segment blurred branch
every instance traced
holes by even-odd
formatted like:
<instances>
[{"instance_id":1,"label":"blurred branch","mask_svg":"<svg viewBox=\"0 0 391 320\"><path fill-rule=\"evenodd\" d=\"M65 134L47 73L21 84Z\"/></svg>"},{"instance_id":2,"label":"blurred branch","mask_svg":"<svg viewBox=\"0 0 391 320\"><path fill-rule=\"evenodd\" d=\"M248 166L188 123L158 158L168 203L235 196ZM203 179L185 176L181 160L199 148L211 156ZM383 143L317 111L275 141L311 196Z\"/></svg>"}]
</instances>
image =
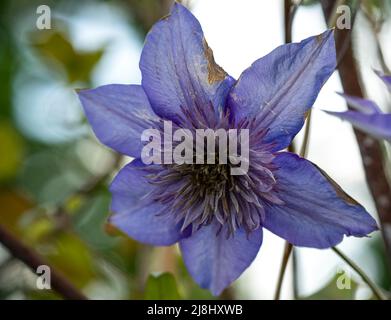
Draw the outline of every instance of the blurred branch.
<instances>
[{"instance_id":1,"label":"blurred branch","mask_svg":"<svg viewBox=\"0 0 391 320\"><path fill-rule=\"evenodd\" d=\"M309 140L311 124L312 113L312 109L311 108L308 112L305 126L304 130L304 134L303 141L300 151L300 156L306 158L308 153Z\"/></svg>"},{"instance_id":2,"label":"blurred branch","mask_svg":"<svg viewBox=\"0 0 391 320\"><path fill-rule=\"evenodd\" d=\"M46 261L31 248L24 244L13 235L9 232L0 224L0 243L4 245L8 249L12 256L22 261L35 273L38 267L38 266L45 265L49 266L48 262ZM51 276L51 284L54 289L66 299L77 300L86 300L87 298L75 287L60 273L57 270L50 266Z\"/></svg>"},{"instance_id":3,"label":"blurred branch","mask_svg":"<svg viewBox=\"0 0 391 320\"><path fill-rule=\"evenodd\" d=\"M291 253L293 248L293 245L288 242L286 242L284 252L282 261L278 278L276 290L274 298L274 300L279 300L280 298L283 280L284 278L286 269L289 259Z\"/></svg>"},{"instance_id":4,"label":"blurred branch","mask_svg":"<svg viewBox=\"0 0 391 320\"><path fill-rule=\"evenodd\" d=\"M284 0L284 16L285 36L285 43L290 43L292 40L292 27L291 10L292 4L291 0Z\"/></svg>"},{"instance_id":5,"label":"blurred branch","mask_svg":"<svg viewBox=\"0 0 391 320\"><path fill-rule=\"evenodd\" d=\"M335 27L339 15L337 8L343 5L346 5L347 0L335 0L331 12L331 13L326 20L328 27Z\"/></svg>"},{"instance_id":6,"label":"blurred branch","mask_svg":"<svg viewBox=\"0 0 391 320\"><path fill-rule=\"evenodd\" d=\"M301 4L302 0L295 1L291 0L285 0L284 3L284 11L285 31L285 43L289 43L292 42L292 30L294 17L296 13L298 8Z\"/></svg>"},{"instance_id":7,"label":"blurred branch","mask_svg":"<svg viewBox=\"0 0 391 320\"><path fill-rule=\"evenodd\" d=\"M297 248L293 247L292 252L292 261L293 277L292 281L293 289L293 296L294 300L298 300L299 296L299 285L300 281L298 269L298 255Z\"/></svg>"},{"instance_id":8,"label":"blurred branch","mask_svg":"<svg viewBox=\"0 0 391 320\"><path fill-rule=\"evenodd\" d=\"M281 289L290 255L293 251L293 245L288 242L286 242L285 246L284 253L280 269L275 295L274 299L279 301L280 297ZM308 149L309 143L310 128L311 120L311 110L308 114L305 126L304 133L303 143L300 150L300 157L306 157ZM296 281L294 278L294 293L297 293ZM296 267L295 264L293 270L295 278L296 275Z\"/></svg>"},{"instance_id":9,"label":"blurred branch","mask_svg":"<svg viewBox=\"0 0 391 320\"><path fill-rule=\"evenodd\" d=\"M284 10L285 32L285 43L292 43L292 29L294 17L298 8L303 0L301 0L294 2L291 0L284 0ZM283 257L281 264L274 299L279 300L280 298L282 286L287 266L291 253L294 255L293 245L286 241ZM293 283L294 293L296 297L297 291L297 260L295 256L295 262L293 265ZM300 153L307 149L308 141L310 113L306 125L304 142ZM293 142L288 146L288 151L294 153L295 149Z\"/></svg>"},{"instance_id":10,"label":"blurred branch","mask_svg":"<svg viewBox=\"0 0 391 320\"><path fill-rule=\"evenodd\" d=\"M383 20L378 21L372 17L371 13L366 10L364 6L361 6L360 8L370 25L374 36L375 38L377 50L377 56L378 54L379 61L384 73L390 74L391 72L390 68L387 65L382 49L379 34L383 25Z\"/></svg>"},{"instance_id":11,"label":"blurred branch","mask_svg":"<svg viewBox=\"0 0 391 320\"><path fill-rule=\"evenodd\" d=\"M327 24L328 28L337 28L337 26L336 26L339 15L338 11L338 7L343 5L347 5L348 0L337 0L333 6L332 10L330 11L332 12L331 16L327 20ZM361 0L357 0L356 6L352 6L349 8L353 9L353 14L351 17L351 28L346 30L346 37L350 38L352 30L358 10L361 3ZM349 42L344 42L340 49L338 50L337 55L337 69L346 53L349 48Z\"/></svg>"},{"instance_id":12,"label":"blurred branch","mask_svg":"<svg viewBox=\"0 0 391 320\"><path fill-rule=\"evenodd\" d=\"M125 3L130 7L130 11L132 15L134 22L133 24L139 31L143 36L148 32L154 23L162 17L168 14L170 8L174 2L174 0L126 0Z\"/></svg>"},{"instance_id":13,"label":"blurred branch","mask_svg":"<svg viewBox=\"0 0 391 320\"><path fill-rule=\"evenodd\" d=\"M381 228L386 248L386 253L390 263L391 259L391 233L386 231L391 229L391 187L387 179L381 142L374 139L359 130L353 129L358 143L365 172L367 182L375 204L381 224ZM347 48L345 53L341 58L338 68L344 92L349 95L360 97L364 97L360 84L358 70L353 53L352 43L349 30L336 29L335 35L337 54L346 46ZM331 16L336 0L322 0L321 3L326 20Z\"/></svg>"},{"instance_id":14,"label":"blurred branch","mask_svg":"<svg viewBox=\"0 0 391 320\"><path fill-rule=\"evenodd\" d=\"M300 151L300 156L306 158L308 153L309 140L310 136L311 123L312 115L312 109L310 109L308 113L305 125L304 132L304 136ZM299 295L298 290L298 262L297 253L293 247L292 250L292 257L293 279L293 290L294 298L297 299Z\"/></svg>"}]
</instances>

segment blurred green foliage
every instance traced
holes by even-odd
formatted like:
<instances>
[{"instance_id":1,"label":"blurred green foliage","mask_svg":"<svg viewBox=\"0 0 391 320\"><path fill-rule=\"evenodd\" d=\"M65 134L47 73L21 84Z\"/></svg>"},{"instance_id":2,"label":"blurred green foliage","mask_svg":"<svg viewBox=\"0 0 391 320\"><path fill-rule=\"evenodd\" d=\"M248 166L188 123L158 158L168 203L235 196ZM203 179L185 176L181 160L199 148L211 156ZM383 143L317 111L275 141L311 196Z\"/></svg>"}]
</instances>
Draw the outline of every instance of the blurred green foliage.
<instances>
[{"instance_id":1,"label":"blurred green foliage","mask_svg":"<svg viewBox=\"0 0 391 320\"><path fill-rule=\"evenodd\" d=\"M371 243L370 250L374 256L374 261L376 261L376 265L378 277L377 281L380 286L386 290L391 291L391 274L389 269L389 265L390 261L387 259L384 243L382 238L380 235L376 235L374 239Z\"/></svg>"},{"instance_id":2,"label":"blurred green foliage","mask_svg":"<svg viewBox=\"0 0 391 320\"><path fill-rule=\"evenodd\" d=\"M0 141L2 142L0 145L0 154L4 156L0 156L0 183L11 179L15 177L22 163L23 153L23 145L24 143L17 130L9 123L4 120L0 122Z\"/></svg>"},{"instance_id":3,"label":"blurred green foliage","mask_svg":"<svg viewBox=\"0 0 391 320\"><path fill-rule=\"evenodd\" d=\"M0 196L1 211L0 223L33 248L64 274L72 283L92 297L132 299L215 299L209 292L198 287L190 276L176 250L172 250L169 257L159 254L164 249L154 249L131 240L107 222L110 211L110 197L107 186L113 175L119 167L116 155L97 144L91 132L87 131L64 143L52 143L37 140L23 130L15 115L16 97L21 94L29 98L29 92L21 92L20 83L40 83L47 87L59 79L61 88L71 93L76 88L94 86L94 73L108 50L105 45L97 49L86 51L77 48L67 27L68 19L77 13L81 1L48 1L58 21L52 30L37 30L35 26L36 8L41 2L24 0L16 1L2 0L0 4ZM35 290L34 278L24 265L5 253L0 251L0 299L15 297L37 299L61 299L57 292ZM172 0L143 0L99 1L85 1L92 7L101 3L122 9L128 16L128 27L137 30L142 39L154 22L167 13ZM376 256L375 262L379 277L378 281L384 288L391 289L390 275L382 246L381 238L376 238L370 251ZM336 291L334 278L324 289L305 299L353 299L356 283L352 290ZM373 15L382 10L381 0L372 0L363 3ZM73 101L60 101L65 112L70 104L78 102L75 94ZM224 298L235 298L236 291L232 289L224 293ZM19 25L28 25L24 33L19 29ZM315 0L307 0L304 5L315 4ZM75 125L83 128L83 120ZM85 142L93 149L87 151ZM23 112L32 113L27 107ZM75 127L69 126L71 132Z\"/></svg>"},{"instance_id":4,"label":"blurred green foliage","mask_svg":"<svg viewBox=\"0 0 391 320\"><path fill-rule=\"evenodd\" d=\"M343 271L341 273L337 273L323 288L311 295L300 299L304 300L354 300L355 296L358 285L354 280L349 277L351 276ZM338 287L338 283L340 283L340 287Z\"/></svg>"},{"instance_id":5,"label":"blurred green foliage","mask_svg":"<svg viewBox=\"0 0 391 320\"><path fill-rule=\"evenodd\" d=\"M362 0L361 3L362 8L369 14L369 16L375 19L382 20L386 19L388 15L389 17L391 6L391 2L388 0Z\"/></svg>"},{"instance_id":6,"label":"blurred green foliage","mask_svg":"<svg viewBox=\"0 0 391 320\"><path fill-rule=\"evenodd\" d=\"M17 33L14 28L16 24L23 24L25 19L35 15L36 6L41 3L23 1L18 2L2 1L0 5L2 17L15 16L15 19L0 19L0 127L0 201L2 208L0 223L44 257L55 268L62 272L69 281L92 297L132 299L171 299L203 297L212 298L208 292L197 287L185 270L178 255L174 252L172 265L174 274L165 272L165 257L157 254L158 250L135 242L107 223L107 219L110 214L110 195L107 187L112 175L118 168L118 163L112 153L98 144L90 132L65 143L47 143L40 141L20 130L14 111L16 79L37 80L43 84L61 80L61 86L72 92L75 88L92 86L94 72L105 53L106 47L88 51L80 50L74 46L65 21L55 21L53 30L36 30L34 20L24 34ZM19 297L33 299L61 299L60 295L51 290L47 291L35 290L34 275L19 261L0 252L0 298ZM128 8L130 29L136 27L142 37L156 20L167 13L171 1L130 1L123 1L121 5ZM71 6L78 5L77 1L50 2L51 11L64 10L69 14L75 13ZM181 288L186 294L180 296L176 281L177 276L187 288ZM160 273L159 277L147 274L151 271ZM64 100L64 111L69 102ZM92 150L86 151L86 146ZM93 158L97 164L92 163Z\"/></svg>"},{"instance_id":7,"label":"blurred green foliage","mask_svg":"<svg viewBox=\"0 0 391 320\"><path fill-rule=\"evenodd\" d=\"M172 0L128 0L124 2L129 6L134 27L140 32L143 37L147 33L154 23L169 12L169 9L173 2Z\"/></svg>"},{"instance_id":8,"label":"blurred green foliage","mask_svg":"<svg viewBox=\"0 0 391 320\"><path fill-rule=\"evenodd\" d=\"M31 154L24 162L20 172L19 181L25 191L38 203L46 205L58 205L62 203L72 194L76 191L82 188L85 183L93 178L81 162L77 154L73 144L66 145L53 146Z\"/></svg>"},{"instance_id":9,"label":"blurred green foliage","mask_svg":"<svg viewBox=\"0 0 391 320\"><path fill-rule=\"evenodd\" d=\"M178 292L175 279L172 274L166 273L157 276L151 275L149 276L146 284L145 293L145 299L152 300L175 300L181 298Z\"/></svg>"},{"instance_id":10,"label":"blurred green foliage","mask_svg":"<svg viewBox=\"0 0 391 320\"><path fill-rule=\"evenodd\" d=\"M66 79L70 85L76 82L89 83L91 82L91 74L94 68L101 58L104 52L103 48L95 51L87 52L80 52L73 47L66 35L58 31L43 31L39 30L30 35L31 45L36 49L39 56L47 66L50 69L57 68L61 68L66 75Z\"/></svg>"}]
</instances>

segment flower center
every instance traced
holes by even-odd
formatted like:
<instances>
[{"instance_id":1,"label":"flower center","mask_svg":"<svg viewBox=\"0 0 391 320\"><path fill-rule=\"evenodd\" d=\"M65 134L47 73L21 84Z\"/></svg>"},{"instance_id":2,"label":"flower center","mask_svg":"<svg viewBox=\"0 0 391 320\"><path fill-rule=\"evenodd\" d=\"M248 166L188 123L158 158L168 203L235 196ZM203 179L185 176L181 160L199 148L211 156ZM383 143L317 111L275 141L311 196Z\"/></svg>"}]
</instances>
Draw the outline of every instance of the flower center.
<instances>
[{"instance_id":1,"label":"flower center","mask_svg":"<svg viewBox=\"0 0 391 320\"><path fill-rule=\"evenodd\" d=\"M201 194L204 195L211 194L218 191L223 188L227 187L231 188L234 182L231 178L230 171L230 166L226 164L213 164L199 165L196 164L192 165L184 166L182 173L183 175L190 174L192 183L195 187L199 188Z\"/></svg>"},{"instance_id":2,"label":"flower center","mask_svg":"<svg viewBox=\"0 0 391 320\"><path fill-rule=\"evenodd\" d=\"M271 163L272 156L266 156L257 152L251 152L252 159L249 172L244 175L230 175L231 164L197 164L167 165L156 169L156 173L148 175L150 182L156 186L150 195L154 201L158 201L165 205L165 210L157 214L171 214L175 216L176 222L182 224L182 232L189 228L193 232L205 225L209 225L215 218L221 225L221 230L225 230L228 236L234 234L237 229L243 227L248 233L260 227L265 214L264 208L267 203L282 203L274 189L275 183L273 172L274 168Z\"/></svg>"},{"instance_id":3,"label":"flower center","mask_svg":"<svg viewBox=\"0 0 391 320\"><path fill-rule=\"evenodd\" d=\"M146 196L153 201L160 202L164 208L158 215L169 214L174 216L176 223L182 224L181 230L192 233L216 220L221 226L219 231L224 231L228 237L235 234L236 229L243 228L248 234L260 227L265 217L265 207L270 203L283 204L279 197L273 172L278 169L272 163L274 156L272 152L273 146L262 142L267 130L260 127L258 123L250 119L234 124L230 122L229 113L221 114L219 119L210 120L202 110L195 109L194 113L187 113L181 124L186 128L223 128L228 129L232 128L243 129L252 128L248 145L250 150L245 158L249 166L243 174L232 174L232 169L237 167L231 160L224 164L219 163L218 154L218 144L216 144L214 154L215 159L214 164L199 164L195 161L191 164L172 164L148 166L146 170L151 173L147 176L151 184L156 185L152 192ZM214 115L213 108L208 114ZM204 151L205 161L208 153ZM239 145L236 150L241 150Z\"/></svg>"}]
</instances>

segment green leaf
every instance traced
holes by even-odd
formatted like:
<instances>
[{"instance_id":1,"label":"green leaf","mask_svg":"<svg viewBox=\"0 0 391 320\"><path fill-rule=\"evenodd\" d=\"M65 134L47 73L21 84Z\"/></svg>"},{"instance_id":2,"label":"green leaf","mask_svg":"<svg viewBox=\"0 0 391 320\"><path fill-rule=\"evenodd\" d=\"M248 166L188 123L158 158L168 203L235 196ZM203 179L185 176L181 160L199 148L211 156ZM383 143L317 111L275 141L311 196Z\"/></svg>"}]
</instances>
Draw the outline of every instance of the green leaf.
<instances>
[{"instance_id":1,"label":"green leaf","mask_svg":"<svg viewBox=\"0 0 391 320\"><path fill-rule=\"evenodd\" d=\"M387 290L391 292L391 271L389 267L389 263L387 258L387 254L385 249L385 245L382 236L377 233L371 240L369 244L369 249L373 257L371 260L375 265L377 273L378 285Z\"/></svg>"},{"instance_id":2,"label":"green leaf","mask_svg":"<svg viewBox=\"0 0 391 320\"><path fill-rule=\"evenodd\" d=\"M24 162L21 172L20 179L20 184L22 188L40 204L45 205L55 205L63 203L72 193L80 189L85 183L91 179L91 175L83 165L80 160L75 150L77 148L73 145L64 145L62 146L48 148L42 151L29 155Z\"/></svg>"},{"instance_id":3,"label":"green leaf","mask_svg":"<svg viewBox=\"0 0 391 320\"><path fill-rule=\"evenodd\" d=\"M19 236L25 236L21 225L20 220L24 215L28 211L33 208L33 203L21 193L14 190L4 190L0 189L1 216L1 224L9 230Z\"/></svg>"},{"instance_id":4,"label":"green leaf","mask_svg":"<svg viewBox=\"0 0 391 320\"><path fill-rule=\"evenodd\" d=\"M79 81L88 83L90 82L91 72L99 61L103 54L104 49L100 49L95 51L83 52L76 50L64 34L57 32L47 32L37 31L31 35L31 43L45 63L51 68L54 64L63 69L65 72L69 83L73 83Z\"/></svg>"},{"instance_id":5,"label":"green leaf","mask_svg":"<svg viewBox=\"0 0 391 320\"><path fill-rule=\"evenodd\" d=\"M53 266L57 268L74 284L78 287L83 287L98 276L98 271L92 253L83 241L73 234L64 232L62 233L57 233L54 239L50 239L50 243L40 243L40 246L43 252L47 252L46 257Z\"/></svg>"},{"instance_id":6,"label":"green leaf","mask_svg":"<svg viewBox=\"0 0 391 320\"><path fill-rule=\"evenodd\" d=\"M150 275L147 281L145 292L145 299L150 300L173 300L180 299L180 296L177 287L175 279L173 275L169 273L163 273L157 276Z\"/></svg>"},{"instance_id":7,"label":"green leaf","mask_svg":"<svg viewBox=\"0 0 391 320\"><path fill-rule=\"evenodd\" d=\"M119 239L108 235L104 228L106 224L109 213L110 195L107 190L102 190L94 197L86 199L85 203L81 207L73 217L73 223L75 230L80 236L85 241L91 246L100 250L107 250L112 248L117 243Z\"/></svg>"},{"instance_id":8,"label":"green leaf","mask_svg":"<svg viewBox=\"0 0 391 320\"><path fill-rule=\"evenodd\" d=\"M0 91L0 116L10 117L12 113L12 83L13 77L15 73L16 61L15 47L13 39L12 39L10 30L6 26L2 20L0 23L0 84L1 82Z\"/></svg>"},{"instance_id":9,"label":"green leaf","mask_svg":"<svg viewBox=\"0 0 391 320\"><path fill-rule=\"evenodd\" d=\"M9 123L5 121L0 121L0 156L0 176L0 182L7 181L15 177L20 167L22 161L23 153L23 141L14 127Z\"/></svg>"},{"instance_id":10,"label":"green leaf","mask_svg":"<svg viewBox=\"0 0 391 320\"><path fill-rule=\"evenodd\" d=\"M321 289L317 292L311 295L306 297L300 298L302 300L353 300L355 297L355 293L357 289L358 285L349 275L347 272L343 271L338 273Z\"/></svg>"},{"instance_id":11,"label":"green leaf","mask_svg":"<svg viewBox=\"0 0 391 320\"><path fill-rule=\"evenodd\" d=\"M213 296L210 291L206 289L202 289L193 279L190 275L186 267L182 258L178 256L177 264L179 268L178 271L179 275L178 276L183 287L183 294L187 299L196 300L216 300L218 297Z\"/></svg>"}]
</instances>

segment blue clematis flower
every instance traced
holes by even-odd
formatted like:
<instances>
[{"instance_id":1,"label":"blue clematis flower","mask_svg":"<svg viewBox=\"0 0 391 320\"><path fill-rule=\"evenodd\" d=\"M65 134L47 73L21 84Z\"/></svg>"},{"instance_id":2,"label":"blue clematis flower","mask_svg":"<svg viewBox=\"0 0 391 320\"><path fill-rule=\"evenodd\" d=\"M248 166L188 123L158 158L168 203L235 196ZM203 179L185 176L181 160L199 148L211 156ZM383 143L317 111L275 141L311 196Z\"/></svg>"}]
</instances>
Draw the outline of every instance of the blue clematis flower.
<instances>
[{"instance_id":1,"label":"blue clematis flower","mask_svg":"<svg viewBox=\"0 0 391 320\"><path fill-rule=\"evenodd\" d=\"M341 119L350 122L355 127L379 139L384 139L391 142L391 113L384 114L374 101L370 100L343 94L340 94L354 110L351 110L343 112L336 112L326 111L328 114L333 115ZM391 92L391 76L385 75L379 72L375 72L384 82Z\"/></svg>"},{"instance_id":2,"label":"blue clematis flower","mask_svg":"<svg viewBox=\"0 0 391 320\"><path fill-rule=\"evenodd\" d=\"M212 52L205 39L199 21L184 7L176 2L169 15L155 24L147 36L141 58L142 85L108 85L89 90L83 90L78 93L86 114L95 134L102 143L121 153L136 158L118 173L111 185L113 215L109 221L135 240L152 245L171 245L178 242L188 271L199 285L217 295L242 274L255 258L262 244L263 227L297 246L328 248L341 242L344 235L362 237L377 229L376 223L364 208L342 191L340 187L313 163L290 153L281 151L288 146L303 125L306 113L312 106L322 86L335 69L336 62L333 32L329 31L301 42L281 46L266 56L254 62L236 81L215 63ZM249 169L246 175L230 176L227 172L229 165L152 164L147 166L139 159L143 145L139 137L146 128L161 128L162 120L170 120L179 128L194 130L198 128L250 129L250 146Z\"/></svg>"}]
</instances>

